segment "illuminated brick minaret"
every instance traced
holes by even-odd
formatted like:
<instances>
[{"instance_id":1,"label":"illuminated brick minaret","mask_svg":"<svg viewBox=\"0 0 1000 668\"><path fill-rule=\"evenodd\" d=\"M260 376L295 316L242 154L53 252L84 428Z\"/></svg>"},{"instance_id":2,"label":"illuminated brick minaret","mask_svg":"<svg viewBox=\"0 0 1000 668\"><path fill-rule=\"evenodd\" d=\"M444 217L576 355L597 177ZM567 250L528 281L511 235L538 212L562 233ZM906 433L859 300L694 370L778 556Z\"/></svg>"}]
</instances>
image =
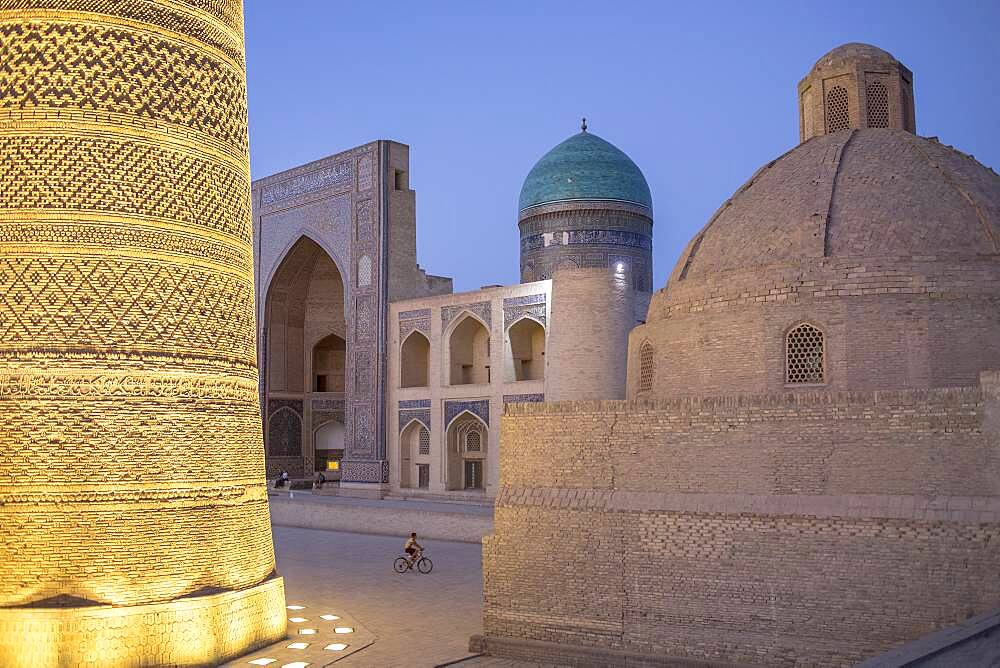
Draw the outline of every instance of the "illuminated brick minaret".
<instances>
[{"instance_id":1,"label":"illuminated brick minaret","mask_svg":"<svg viewBox=\"0 0 1000 668\"><path fill-rule=\"evenodd\" d=\"M276 575L264 480L255 347L253 267L242 7L241 0L0 0L0 370L0 666L212 665L281 638L285 631L283 583Z\"/></svg>"}]
</instances>

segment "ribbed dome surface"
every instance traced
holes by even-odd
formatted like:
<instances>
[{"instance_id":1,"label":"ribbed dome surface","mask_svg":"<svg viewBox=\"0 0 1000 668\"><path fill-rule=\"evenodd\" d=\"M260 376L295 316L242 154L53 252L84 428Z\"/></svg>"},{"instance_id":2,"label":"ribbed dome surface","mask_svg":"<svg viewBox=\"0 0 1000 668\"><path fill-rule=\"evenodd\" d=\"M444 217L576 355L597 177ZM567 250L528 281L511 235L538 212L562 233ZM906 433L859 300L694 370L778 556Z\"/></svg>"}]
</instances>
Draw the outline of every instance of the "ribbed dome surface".
<instances>
[{"instance_id":1,"label":"ribbed dome surface","mask_svg":"<svg viewBox=\"0 0 1000 668\"><path fill-rule=\"evenodd\" d=\"M581 132L567 139L548 152L535 164L525 180L520 193L519 210L540 204L572 200L602 199L635 203L651 209L651 198L648 185L641 171L627 155L612 144L589 132Z\"/></svg>"},{"instance_id":2,"label":"ribbed dome surface","mask_svg":"<svg viewBox=\"0 0 1000 668\"><path fill-rule=\"evenodd\" d=\"M936 256L971 257L1000 253L1000 176L957 150L900 130L864 129L838 132L805 142L761 169L725 203L683 253L671 279L705 277L716 272L800 261L807 258L840 257Z\"/></svg>"}]
</instances>

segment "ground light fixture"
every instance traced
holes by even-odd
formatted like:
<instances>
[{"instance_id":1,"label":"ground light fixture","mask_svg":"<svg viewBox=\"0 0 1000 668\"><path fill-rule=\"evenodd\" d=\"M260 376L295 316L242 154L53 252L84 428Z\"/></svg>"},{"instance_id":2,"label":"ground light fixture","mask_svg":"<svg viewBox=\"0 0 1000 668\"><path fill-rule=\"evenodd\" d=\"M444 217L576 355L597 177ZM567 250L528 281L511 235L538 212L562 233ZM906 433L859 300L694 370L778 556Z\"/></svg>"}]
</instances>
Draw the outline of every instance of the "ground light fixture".
<instances>
[{"instance_id":1,"label":"ground light fixture","mask_svg":"<svg viewBox=\"0 0 1000 668\"><path fill-rule=\"evenodd\" d=\"M337 627L334 629L335 633L340 634L346 634L353 633L354 629L352 627L348 627Z\"/></svg>"},{"instance_id":2,"label":"ground light fixture","mask_svg":"<svg viewBox=\"0 0 1000 668\"><path fill-rule=\"evenodd\" d=\"M325 650L334 651L342 651L346 649L348 645L344 643L333 643L324 647Z\"/></svg>"}]
</instances>

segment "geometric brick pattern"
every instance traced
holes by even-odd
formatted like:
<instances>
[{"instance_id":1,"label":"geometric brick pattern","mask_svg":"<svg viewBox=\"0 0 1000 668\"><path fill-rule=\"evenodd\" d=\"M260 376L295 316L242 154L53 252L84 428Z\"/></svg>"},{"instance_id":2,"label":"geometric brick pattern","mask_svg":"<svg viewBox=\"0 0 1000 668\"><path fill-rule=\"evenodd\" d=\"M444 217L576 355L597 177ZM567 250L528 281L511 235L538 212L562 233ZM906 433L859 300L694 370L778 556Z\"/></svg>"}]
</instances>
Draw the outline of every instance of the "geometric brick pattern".
<instances>
[{"instance_id":1,"label":"geometric brick pattern","mask_svg":"<svg viewBox=\"0 0 1000 668\"><path fill-rule=\"evenodd\" d=\"M219 53L212 53L194 40L178 39L121 26L102 25L54 19L42 9L22 13L21 20L0 25L0 49L8 66L0 72L0 107L68 108L131 114L137 119L147 119L180 125L228 145L235 156L247 150L246 95L243 68ZM106 2L107 11L113 12L120 3ZM52 1L46 6L63 8L65 3ZM8 1L4 8L22 5ZM101 69L101 76L93 76L96 69ZM174 16L185 14L175 10Z\"/></svg>"},{"instance_id":2,"label":"geometric brick pattern","mask_svg":"<svg viewBox=\"0 0 1000 668\"><path fill-rule=\"evenodd\" d=\"M253 283L249 275L235 276L203 267L119 257L70 257L47 254L34 257L0 257L0 350L38 350L69 349L114 350L127 345L131 350L146 349L169 354L221 359L251 368L254 363Z\"/></svg>"}]
</instances>

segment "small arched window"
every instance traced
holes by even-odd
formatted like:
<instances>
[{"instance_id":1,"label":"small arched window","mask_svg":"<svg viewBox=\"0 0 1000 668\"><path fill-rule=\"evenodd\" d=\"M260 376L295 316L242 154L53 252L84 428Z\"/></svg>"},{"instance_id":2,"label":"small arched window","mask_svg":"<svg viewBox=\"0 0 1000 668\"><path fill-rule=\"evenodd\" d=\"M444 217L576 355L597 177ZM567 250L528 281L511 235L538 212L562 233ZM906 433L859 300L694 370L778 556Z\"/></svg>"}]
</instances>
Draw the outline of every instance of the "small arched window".
<instances>
[{"instance_id":1,"label":"small arched window","mask_svg":"<svg viewBox=\"0 0 1000 668\"><path fill-rule=\"evenodd\" d=\"M466 452L474 453L478 453L482 451L481 442L481 433L477 430L471 430L467 432L465 439L465 448Z\"/></svg>"},{"instance_id":2,"label":"small arched window","mask_svg":"<svg viewBox=\"0 0 1000 668\"><path fill-rule=\"evenodd\" d=\"M786 336L786 384L820 384L825 383L825 344L823 331L809 324L804 323L790 330Z\"/></svg>"},{"instance_id":3,"label":"small arched window","mask_svg":"<svg viewBox=\"0 0 1000 668\"><path fill-rule=\"evenodd\" d=\"M850 121L849 100L847 90L841 86L835 86L827 92L826 106L827 128L827 133L833 133L850 128Z\"/></svg>"},{"instance_id":4,"label":"small arched window","mask_svg":"<svg viewBox=\"0 0 1000 668\"><path fill-rule=\"evenodd\" d=\"M655 360L654 349L652 345L649 341L644 341L640 347L639 358L639 391L644 392L652 389L655 375Z\"/></svg>"},{"instance_id":5,"label":"small arched window","mask_svg":"<svg viewBox=\"0 0 1000 668\"><path fill-rule=\"evenodd\" d=\"M430 433L426 427L421 427L418 438L418 455L430 455Z\"/></svg>"},{"instance_id":6,"label":"small arched window","mask_svg":"<svg viewBox=\"0 0 1000 668\"><path fill-rule=\"evenodd\" d=\"M889 128L889 102L888 89L882 81L876 80L869 83L866 92L867 100L868 122L868 127L873 128Z\"/></svg>"}]
</instances>

